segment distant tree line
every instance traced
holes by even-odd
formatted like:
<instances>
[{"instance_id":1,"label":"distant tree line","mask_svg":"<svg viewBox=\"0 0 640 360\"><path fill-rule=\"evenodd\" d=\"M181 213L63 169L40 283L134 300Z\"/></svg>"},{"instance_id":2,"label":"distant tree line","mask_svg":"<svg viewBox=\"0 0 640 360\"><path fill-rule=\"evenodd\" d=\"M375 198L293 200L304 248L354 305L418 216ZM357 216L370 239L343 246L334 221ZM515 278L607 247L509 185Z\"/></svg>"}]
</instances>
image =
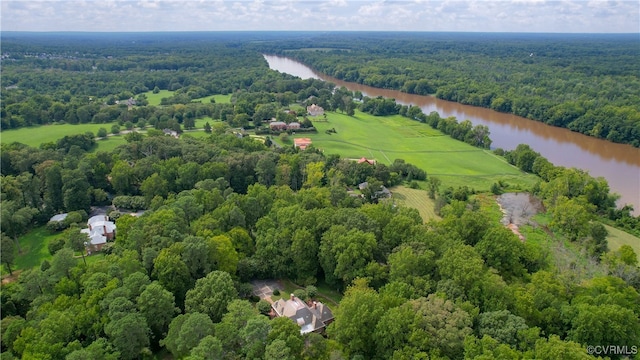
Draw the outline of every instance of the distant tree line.
<instances>
[{"instance_id":1,"label":"distant tree line","mask_svg":"<svg viewBox=\"0 0 640 360\"><path fill-rule=\"evenodd\" d=\"M640 69L635 61L640 55L636 37L632 35L577 35L495 34L482 37L476 34L408 34L353 34L326 35L309 39L316 46L336 49L331 51L294 51L309 47L307 42L291 40L255 45L259 50L294 58L328 75L347 81L420 95L434 95L438 98L514 114L610 141L640 146L640 84L637 74Z\"/></svg>"}]
</instances>

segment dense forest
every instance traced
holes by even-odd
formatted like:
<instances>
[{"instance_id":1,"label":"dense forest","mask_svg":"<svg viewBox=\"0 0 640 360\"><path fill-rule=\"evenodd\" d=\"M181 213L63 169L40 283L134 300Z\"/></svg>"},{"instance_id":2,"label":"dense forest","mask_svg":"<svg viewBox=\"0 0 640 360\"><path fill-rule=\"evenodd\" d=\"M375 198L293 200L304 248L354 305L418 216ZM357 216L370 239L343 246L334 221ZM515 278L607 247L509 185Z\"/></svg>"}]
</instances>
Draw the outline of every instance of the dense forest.
<instances>
[{"instance_id":1,"label":"dense forest","mask_svg":"<svg viewBox=\"0 0 640 360\"><path fill-rule=\"evenodd\" d=\"M640 233L640 218L631 217L629 208L618 209L606 181L579 170L555 166L524 144L511 151L496 150L496 155L541 179L529 192L541 201L550 220L539 229L543 241L522 241L502 224L493 196L506 188L496 183L492 194L444 186L434 177L399 158L388 165L360 163L309 147L303 151L292 146L275 146L233 132L239 127L264 129L264 120L304 121L305 115L286 111L313 103L323 104L327 110L348 113L355 108L377 115L400 114L481 148L489 148L491 135L483 128L396 104L391 99L367 99L316 80L302 80L268 70L262 56L239 45L244 35L207 39L202 33L189 41L155 37L86 39L88 35L46 39L4 38L2 91L3 127L75 121L134 125L124 144L109 152L96 151L95 134L70 135L36 148L17 143L0 144L2 263L9 273L20 250L20 238L34 228L45 226L57 238L46 246L52 257L32 269L23 269L16 281L2 285L2 359L144 359L171 356L177 359L589 359L588 346L616 346L635 356L640 339L640 273L637 256L629 245L610 252L603 222ZM336 319L323 333L301 334L299 325L285 317L269 319L269 305L253 296L250 281L260 279L288 279L300 286L295 296L312 300L329 291L341 294L337 303L328 302ZM117 224L117 235L100 254L79 257L84 248L80 228L97 207L114 206L108 214ZM378 189L419 181L437 204L439 217L425 223L417 211L380 197ZM187 129L193 118L212 117L205 137L164 135L162 128ZM139 94L174 84L172 95L159 106L147 105ZM206 95L233 93L231 104L190 102ZM69 213L62 224L47 224L52 214ZM141 100L134 107L114 103L132 97ZM368 185L359 195L349 191L366 181ZM56 103L64 116L55 118Z\"/></svg>"},{"instance_id":2,"label":"dense forest","mask_svg":"<svg viewBox=\"0 0 640 360\"><path fill-rule=\"evenodd\" d=\"M640 48L637 35L567 34L463 34L441 33L332 33L313 36L297 41L274 41L255 45L262 51L294 58L321 72L339 79L381 88L393 89L420 95L434 95L439 98L513 114L614 142L640 146L640 66L637 61L640 56Z\"/></svg>"}]
</instances>

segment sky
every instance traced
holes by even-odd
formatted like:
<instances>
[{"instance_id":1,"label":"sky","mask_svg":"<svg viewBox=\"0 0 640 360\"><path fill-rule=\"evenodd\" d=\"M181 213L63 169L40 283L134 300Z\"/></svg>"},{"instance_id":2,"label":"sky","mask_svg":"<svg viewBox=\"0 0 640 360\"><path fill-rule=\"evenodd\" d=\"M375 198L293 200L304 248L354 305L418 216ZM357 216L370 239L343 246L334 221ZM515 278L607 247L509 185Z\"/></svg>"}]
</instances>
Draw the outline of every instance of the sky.
<instances>
[{"instance_id":1,"label":"sky","mask_svg":"<svg viewBox=\"0 0 640 360\"><path fill-rule=\"evenodd\" d=\"M405 31L514 32L589 33L640 33L640 1L574 0L570 1L520 0L507 1L391 0L357 1L349 0L157 0L56 0L42 1L20 0L1 0L0 5L0 30L5 31L29 31L136 32L159 31Z\"/></svg>"}]
</instances>

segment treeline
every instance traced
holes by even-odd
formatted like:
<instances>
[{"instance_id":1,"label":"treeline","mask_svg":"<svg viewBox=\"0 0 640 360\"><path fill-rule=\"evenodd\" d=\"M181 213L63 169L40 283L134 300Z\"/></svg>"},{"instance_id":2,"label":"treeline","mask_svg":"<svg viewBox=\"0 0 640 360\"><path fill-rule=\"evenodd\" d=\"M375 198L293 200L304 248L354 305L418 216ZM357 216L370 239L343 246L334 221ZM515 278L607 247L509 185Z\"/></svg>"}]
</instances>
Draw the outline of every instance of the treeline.
<instances>
[{"instance_id":1,"label":"treeline","mask_svg":"<svg viewBox=\"0 0 640 360\"><path fill-rule=\"evenodd\" d=\"M69 37L46 43L47 35L31 36L21 34L3 35L2 63L1 126L3 130L25 126L63 122L67 123L106 122L118 120L127 107L112 106L117 102L134 98L139 106L147 106L147 100L139 94L156 89L177 91L174 103L188 103L193 99L215 94L228 94L240 89L245 89L269 72L266 62L259 53L231 46L232 36L228 40L195 38L177 40L171 37L136 35L128 41L121 39L114 41L96 34L88 35L91 39ZM272 81L276 81L279 75L271 71Z\"/></svg>"},{"instance_id":2,"label":"treeline","mask_svg":"<svg viewBox=\"0 0 640 360\"><path fill-rule=\"evenodd\" d=\"M451 359L506 354L510 358L555 358L558 353L588 359L585 348L594 338L615 345L637 343L640 332L637 303L640 274L634 252L609 252L603 261L603 273L594 277L576 276L573 269L557 267L544 248L533 242L522 242L480 207L463 201L452 201L442 209L443 219L424 224L416 210L350 195L347 188L367 179L371 185L406 181L413 168L399 159L390 166L361 164L311 150L299 152L290 147L273 152L255 140L214 133L205 139L146 136L128 138L129 142L110 153L40 149L15 146L2 154L18 173L2 176L3 233L8 203L34 209L78 210L97 203L92 195L99 191L116 195L114 203L129 195L132 203L144 201L147 211L140 217L114 212L118 235L106 258L85 263L73 257L74 227L61 234L64 245L52 247L53 259L33 269L23 271L17 283L2 286L2 357L68 359L101 358L137 359L166 349L178 358L253 358L330 359L438 356ZM253 305L250 279L289 278L301 285L324 284L346 292L324 337L316 334L301 336L299 326L288 318L270 320ZM594 235L561 228L565 235L587 243ZM567 172L548 182L559 184L571 178ZM614 324L623 331L611 332L608 326L594 327L593 323ZM507 157L522 158L522 147ZM52 186L61 177L63 192ZM88 203L70 203L84 197ZM22 232L34 225L27 221ZM542 193L553 185L541 185Z\"/></svg>"},{"instance_id":3,"label":"treeline","mask_svg":"<svg viewBox=\"0 0 640 360\"><path fill-rule=\"evenodd\" d=\"M439 181L399 158L390 165L353 162L309 148L305 152L289 147L274 150L259 141L227 133L228 126L293 115L284 111L294 100L298 105L313 103L345 113L366 102L371 109L392 109L392 101L365 98L314 80L301 80L269 72L234 91L231 104L182 104L177 101L160 109L150 108L137 120L152 123L155 111L165 112L156 119L184 126L189 112L208 111L207 116L223 120L210 126L211 135L205 138L165 136L158 130L125 135L126 143L112 151L91 153L93 134L71 136L36 149L18 143L1 145L1 262L9 268L21 251L19 237L59 212L70 212L63 228L47 248L54 257L31 269L24 269L16 282L2 285L1 302L2 359L140 359L168 351L176 358L209 359L493 358L590 358L585 347L596 343L623 346L640 342L639 273L637 255L627 246L608 253L593 216L615 214L634 220L627 209L616 210L605 180L591 178L577 170L554 167L524 145L504 155L511 163L542 176L541 184L532 190L543 197L553 219L545 242L565 238L580 244L599 262L595 271L583 271L580 261L567 266L539 242L522 242L473 197L469 188L441 189ZM255 300L249 280L268 278L289 278L310 291L298 293L305 298L315 298L313 284L345 292L338 308L332 306L336 319L323 334L301 335L299 325L287 318L271 320L263 314L269 306ZM77 225L85 221L92 206L118 205L109 215L117 222L116 239L105 250L104 258L76 259L73 254L84 247ZM378 196L378 189L417 180L427 180L430 195L442 200L439 211L443 219L424 224L417 211L397 205ZM420 113L419 108L393 105L393 111L446 130L466 141L476 131L463 122ZM86 53L105 51L89 41ZM348 190L367 182L360 196ZM68 56L73 44L56 45ZM237 77L224 80L235 83L244 77L237 68ZM141 217L128 214L133 209L145 209ZM41 45L35 39L29 52ZM123 54L134 48L123 46ZM230 50L241 43L229 43Z\"/></svg>"},{"instance_id":4,"label":"treeline","mask_svg":"<svg viewBox=\"0 0 640 360\"><path fill-rule=\"evenodd\" d=\"M377 116L382 116L396 114L428 124L433 128L438 130L445 134L449 135L453 138L467 143L473 146L489 149L492 142L489 136L490 133L488 127L484 125L476 125L475 128L469 120L465 120L459 123L455 117L441 118L437 112L432 112L428 115L424 114L419 106L409 106L397 104L394 99L389 99L381 97L373 98L365 97L359 107L360 110Z\"/></svg>"},{"instance_id":5,"label":"treeline","mask_svg":"<svg viewBox=\"0 0 640 360\"><path fill-rule=\"evenodd\" d=\"M257 46L260 50L294 58L328 75L344 80L381 88L394 89L421 95L434 95L439 98L510 113L611 141L640 147L640 84L637 74L640 70L635 60L640 54L637 37L633 35L601 35L483 34L374 34L360 33L356 34L326 34L303 41L274 41ZM309 47L334 48L329 51L294 51Z\"/></svg>"},{"instance_id":6,"label":"treeline","mask_svg":"<svg viewBox=\"0 0 640 360\"><path fill-rule=\"evenodd\" d=\"M601 224L592 222L596 216L607 219L615 225L638 236L640 235L640 217L632 217L633 206L627 205L619 209L615 205L620 195L611 194L609 186L604 178L594 178L584 171L576 168L567 168L553 165L545 158L525 144L520 144L513 151L495 150L496 154L503 156L512 164L524 171L538 175L542 180L532 191L544 201L545 206L554 219L552 225L572 240L583 238L590 233L603 233L603 228ZM606 243L601 236L596 243L586 245L590 248L589 253L597 258L606 250Z\"/></svg>"}]
</instances>

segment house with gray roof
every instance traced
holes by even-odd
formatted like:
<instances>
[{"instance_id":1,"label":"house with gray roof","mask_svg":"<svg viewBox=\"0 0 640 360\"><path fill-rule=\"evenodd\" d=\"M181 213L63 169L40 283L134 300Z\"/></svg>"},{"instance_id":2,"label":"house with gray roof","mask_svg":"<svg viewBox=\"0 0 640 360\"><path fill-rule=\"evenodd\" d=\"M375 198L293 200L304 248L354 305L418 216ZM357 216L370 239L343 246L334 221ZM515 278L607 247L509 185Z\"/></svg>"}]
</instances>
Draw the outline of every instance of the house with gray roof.
<instances>
[{"instance_id":1,"label":"house with gray roof","mask_svg":"<svg viewBox=\"0 0 640 360\"><path fill-rule=\"evenodd\" d=\"M309 304L291 294L289 300L281 299L273 303L272 307L278 317L286 316L299 325L301 334L313 332L320 332L333 321L334 317L332 311L323 303L315 301Z\"/></svg>"}]
</instances>

